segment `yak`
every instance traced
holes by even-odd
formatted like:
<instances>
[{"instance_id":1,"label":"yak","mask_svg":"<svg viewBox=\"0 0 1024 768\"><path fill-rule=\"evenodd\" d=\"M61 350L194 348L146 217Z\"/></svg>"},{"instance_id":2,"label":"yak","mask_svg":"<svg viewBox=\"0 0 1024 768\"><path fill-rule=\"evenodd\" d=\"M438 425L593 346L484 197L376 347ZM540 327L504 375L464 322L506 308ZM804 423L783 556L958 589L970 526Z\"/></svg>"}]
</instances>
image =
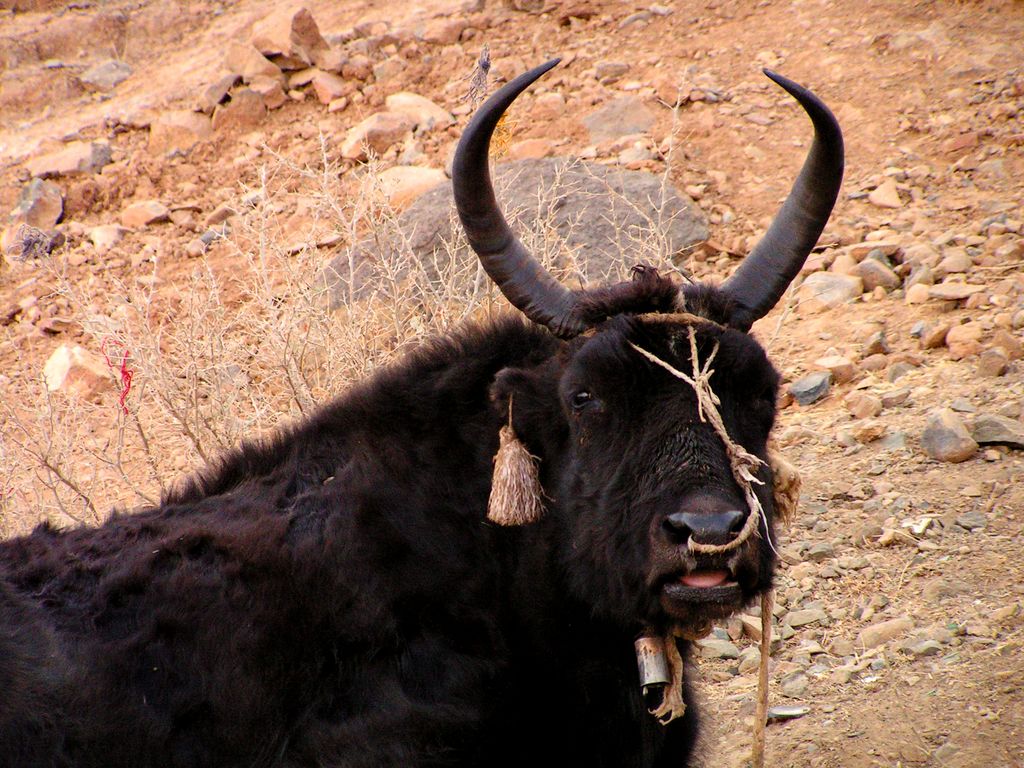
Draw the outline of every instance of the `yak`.
<instances>
[{"instance_id":1,"label":"yak","mask_svg":"<svg viewBox=\"0 0 1024 768\"><path fill-rule=\"evenodd\" d=\"M772 481L767 453L780 377L749 330L780 298L820 236L836 199L843 171L843 142L835 117L813 93L777 74L765 73L798 101L813 122L815 137L795 184L763 239L720 287L682 283L642 266L623 284L567 290L545 271L512 232L495 198L488 167L489 140L499 118L523 90L557 63L556 59L508 82L477 110L460 140L452 171L456 206L470 244L493 280L519 313L479 322L430 341L323 407L311 418L262 441L249 441L175 488L154 507L114 514L103 525L62 530L46 525L0 544L0 765L4 768L247 768L427 766L686 766L697 742L697 709L683 671L691 644L686 634L738 610L771 587L775 562ZM526 473L509 503L534 509L523 525L499 525L487 515L504 449L517 454ZM659 659L671 679L639 679L636 639L667 638ZM748 458L748 483L736 469L738 456ZM515 498L519 486L533 489L534 499Z\"/></svg>"}]
</instances>

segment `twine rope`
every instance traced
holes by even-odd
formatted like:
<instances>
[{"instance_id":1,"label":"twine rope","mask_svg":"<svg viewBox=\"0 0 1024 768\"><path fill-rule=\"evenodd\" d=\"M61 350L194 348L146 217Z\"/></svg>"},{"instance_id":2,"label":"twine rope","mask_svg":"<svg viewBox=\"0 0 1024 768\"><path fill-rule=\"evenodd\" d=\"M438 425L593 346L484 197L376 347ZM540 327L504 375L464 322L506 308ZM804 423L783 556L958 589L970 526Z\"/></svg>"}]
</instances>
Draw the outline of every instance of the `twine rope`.
<instances>
[{"instance_id":1,"label":"twine rope","mask_svg":"<svg viewBox=\"0 0 1024 768\"><path fill-rule=\"evenodd\" d=\"M778 554L770 535L768 524L763 508L753 489L753 485L764 485L754 474L764 462L735 442L728 433L718 408L720 400L711 388L710 379L714 372L711 366L720 347L717 340L711 353L702 367L699 361L695 329L691 324L688 329L691 354L692 375L688 375L650 352L629 341L630 346L647 359L691 386L695 393L698 405L698 415L702 422L710 423L724 444L733 477L742 491L750 512L743 527L737 536L728 543L720 545L698 543L691 536L688 541L688 547L691 552L718 554L736 549L752 536L758 534L759 521L764 521L769 546Z\"/></svg>"}]
</instances>

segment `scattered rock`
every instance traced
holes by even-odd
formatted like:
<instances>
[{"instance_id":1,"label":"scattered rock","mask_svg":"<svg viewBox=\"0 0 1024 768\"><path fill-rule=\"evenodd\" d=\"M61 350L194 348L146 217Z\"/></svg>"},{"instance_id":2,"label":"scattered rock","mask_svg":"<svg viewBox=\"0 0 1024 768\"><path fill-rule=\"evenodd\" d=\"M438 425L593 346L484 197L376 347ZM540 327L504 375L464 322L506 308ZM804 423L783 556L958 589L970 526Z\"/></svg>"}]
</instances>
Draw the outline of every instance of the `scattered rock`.
<instances>
[{"instance_id":1,"label":"scattered rock","mask_svg":"<svg viewBox=\"0 0 1024 768\"><path fill-rule=\"evenodd\" d=\"M888 354L890 350L884 331L876 331L871 334L866 341L862 350L862 355L866 357L879 354Z\"/></svg>"},{"instance_id":2,"label":"scattered rock","mask_svg":"<svg viewBox=\"0 0 1024 768\"><path fill-rule=\"evenodd\" d=\"M851 414L857 419L865 419L877 416L883 411L883 404L882 399L869 393L856 391L849 394L845 399L845 403Z\"/></svg>"},{"instance_id":3,"label":"scattered rock","mask_svg":"<svg viewBox=\"0 0 1024 768\"><path fill-rule=\"evenodd\" d=\"M996 414L979 414L974 420L971 431L972 438L980 445L1005 445L1015 449L1024 450L1024 424L1017 420Z\"/></svg>"},{"instance_id":4,"label":"scattered rock","mask_svg":"<svg viewBox=\"0 0 1024 768\"><path fill-rule=\"evenodd\" d=\"M452 115L429 99L411 92L399 92L390 95L386 98L385 105L388 111L407 115L413 122L416 127L422 130L432 130L436 128L444 128L455 123Z\"/></svg>"},{"instance_id":5,"label":"scattered rock","mask_svg":"<svg viewBox=\"0 0 1024 768\"><path fill-rule=\"evenodd\" d=\"M740 655L739 649L735 644L728 640L711 636L697 640L696 643L702 657L707 658L738 659Z\"/></svg>"},{"instance_id":6,"label":"scattered rock","mask_svg":"<svg viewBox=\"0 0 1024 768\"><path fill-rule=\"evenodd\" d=\"M357 89L353 83L333 73L316 70L311 78L310 83L319 101L326 105L339 98L350 96Z\"/></svg>"},{"instance_id":7,"label":"scattered rock","mask_svg":"<svg viewBox=\"0 0 1024 768\"><path fill-rule=\"evenodd\" d=\"M905 302L908 304L921 304L926 302L929 297L929 286L922 283L918 283L907 288L905 295Z\"/></svg>"},{"instance_id":8,"label":"scattered rock","mask_svg":"<svg viewBox=\"0 0 1024 768\"><path fill-rule=\"evenodd\" d=\"M915 622L909 617L905 616L885 621L865 627L857 636L857 644L866 651L879 646L903 634L913 628Z\"/></svg>"},{"instance_id":9,"label":"scattered rock","mask_svg":"<svg viewBox=\"0 0 1024 768\"><path fill-rule=\"evenodd\" d=\"M822 609L805 609L789 612L783 616L782 623L795 628L816 624L828 622L828 615ZM758 634L760 634L760 622L758 619Z\"/></svg>"},{"instance_id":10,"label":"scattered rock","mask_svg":"<svg viewBox=\"0 0 1024 768\"><path fill-rule=\"evenodd\" d=\"M110 372L103 359L78 345L72 346L65 344L57 348L46 361L43 370L44 380L48 391L68 393L89 400L94 400L105 388L110 386Z\"/></svg>"},{"instance_id":11,"label":"scattered rock","mask_svg":"<svg viewBox=\"0 0 1024 768\"><path fill-rule=\"evenodd\" d=\"M79 76L79 80L86 90L97 92L109 92L126 79L132 74L132 67L123 61L109 60L89 68Z\"/></svg>"},{"instance_id":12,"label":"scattered rock","mask_svg":"<svg viewBox=\"0 0 1024 768\"><path fill-rule=\"evenodd\" d=\"M269 110L273 110L281 107L286 102L287 98L279 79L263 76L258 76L251 79L249 83L249 88L260 96L265 106Z\"/></svg>"},{"instance_id":13,"label":"scattered rock","mask_svg":"<svg viewBox=\"0 0 1024 768\"><path fill-rule=\"evenodd\" d=\"M327 51L329 47L327 41L322 37L317 24L309 10L304 7L285 6L274 11L254 25L251 38L252 46L265 56L280 56L299 59L307 65L312 64L317 55Z\"/></svg>"},{"instance_id":14,"label":"scattered rock","mask_svg":"<svg viewBox=\"0 0 1024 768\"><path fill-rule=\"evenodd\" d=\"M826 272L818 272L808 276L803 282L798 291L798 295L801 301L801 307L808 307L812 309L831 308L837 307L854 300L863 293L863 283L859 277Z\"/></svg>"},{"instance_id":15,"label":"scattered rock","mask_svg":"<svg viewBox=\"0 0 1024 768\"><path fill-rule=\"evenodd\" d=\"M215 131L219 132L231 130L250 130L257 127L266 117L267 109L260 95L248 88L243 88L235 92L231 97L230 101L217 107L212 118L212 126Z\"/></svg>"},{"instance_id":16,"label":"scattered rock","mask_svg":"<svg viewBox=\"0 0 1024 768\"><path fill-rule=\"evenodd\" d=\"M39 178L34 178L22 189L17 203L10 216L10 224L15 225L24 223L42 230L50 230L61 220L64 210L63 194L60 187L55 183Z\"/></svg>"},{"instance_id":17,"label":"scattered rock","mask_svg":"<svg viewBox=\"0 0 1024 768\"><path fill-rule=\"evenodd\" d=\"M970 459L978 450L978 443L972 438L962 420L951 409L939 409L930 415L921 439L922 447L931 458L942 462L958 463Z\"/></svg>"},{"instance_id":18,"label":"scattered rock","mask_svg":"<svg viewBox=\"0 0 1024 768\"><path fill-rule=\"evenodd\" d=\"M967 530L972 530L984 528L987 523L987 519L984 513L977 511L969 511L956 516L955 521L957 525Z\"/></svg>"},{"instance_id":19,"label":"scattered rock","mask_svg":"<svg viewBox=\"0 0 1024 768\"><path fill-rule=\"evenodd\" d=\"M799 698L804 695L809 684L809 677L804 671L796 671L782 678L780 682L780 692L785 696L791 698Z\"/></svg>"},{"instance_id":20,"label":"scattered rock","mask_svg":"<svg viewBox=\"0 0 1024 768\"><path fill-rule=\"evenodd\" d=\"M976 321L969 322L952 326L946 335L945 342L953 359L960 359L980 352L981 348L980 343L983 333L983 329L980 323Z\"/></svg>"},{"instance_id":21,"label":"scattered rock","mask_svg":"<svg viewBox=\"0 0 1024 768\"><path fill-rule=\"evenodd\" d=\"M107 251L119 242L127 230L123 227L115 224L109 225L99 225L89 230L88 237L98 252L103 253Z\"/></svg>"},{"instance_id":22,"label":"scattered rock","mask_svg":"<svg viewBox=\"0 0 1024 768\"><path fill-rule=\"evenodd\" d=\"M382 172L379 176L383 191L387 195L389 203L393 208L401 209L406 207L421 195L448 180L443 170L413 166L396 166Z\"/></svg>"},{"instance_id":23,"label":"scattered rock","mask_svg":"<svg viewBox=\"0 0 1024 768\"><path fill-rule=\"evenodd\" d=\"M865 419L855 424L851 429L852 434L855 440L863 445L880 439L886 434L887 430L885 424L879 421L870 419Z\"/></svg>"},{"instance_id":24,"label":"scattered rock","mask_svg":"<svg viewBox=\"0 0 1024 768\"><path fill-rule=\"evenodd\" d=\"M545 138L533 138L519 141L511 145L508 149L507 155L509 160L540 159L554 155L556 149L553 141Z\"/></svg>"},{"instance_id":25,"label":"scattered rock","mask_svg":"<svg viewBox=\"0 0 1024 768\"><path fill-rule=\"evenodd\" d=\"M993 348L983 351L979 358L978 365L978 375L982 377L993 378L1002 376L1007 372L1009 364L1009 360L1006 354L1000 348Z\"/></svg>"},{"instance_id":26,"label":"scattered rock","mask_svg":"<svg viewBox=\"0 0 1024 768\"><path fill-rule=\"evenodd\" d=\"M147 200L131 204L121 212L121 222L123 226L134 229L143 227L150 224L169 220L170 209L158 200Z\"/></svg>"},{"instance_id":27,"label":"scattered rock","mask_svg":"<svg viewBox=\"0 0 1024 768\"><path fill-rule=\"evenodd\" d=\"M583 118L583 123L587 127L591 142L596 144L606 140L613 140L627 135L644 133L651 129L655 120L655 116L640 99L634 96L624 96L612 100L602 107Z\"/></svg>"},{"instance_id":28,"label":"scattered rock","mask_svg":"<svg viewBox=\"0 0 1024 768\"><path fill-rule=\"evenodd\" d=\"M845 357L838 355L830 355L813 361L815 365L829 371L832 375L832 379L838 386L853 380L856 374L856 367L852 361Z\"/></svg>"},{"instance_id":29,"label":"scattered rock","mask_svg":"<svg viewBox=\"0 0 1024 768\"><path fill-rule=\"evenodd\" d=\"M227 99L229 91L233 87L240 81L240 77L235 73L225 75L201 91L196 107L205 114L211 115L216 107Z\"/></svg>"},{"instance_id":30,"label":"scattered rock","mask_svg":"<svg viewBox=\"0 0 1024 768\"><path fill-rule=\"evenodd\" d=\"M929 286L929 297L937 299L951 301L957 301L965 299L976 293L984 291L986 287L979 285L972 285L964 283L941 283L941 284Z\"/></svg>"},{"instance_id":31,"label":"scattered rock","mask_svg":"<svg viewBox=\"0 0 1024 768\"><path fill-rule=\"evenodd\" d=\"M901 279L891 268L874 259L866 259L858 264L856 274L861 278L865 291L872 291L877 287L881 287L886 290L893 290L901 285Z\"/></svg>"},{"instance_id":32,"label":"scattered rock","mask_svg":"<svg viewBox=\"0 0 1024 768\"><path fill-rule=\"evenodd\" d=\"M90 142L82 141L73 141L61 150L32 158L26 161L25 167L32 176L43 178L81 173L95 173L111 162L111 149L108 143L99 141Z\"/></svg>"},{"instance_id":33,"label":"scattered rock","mask_svg":"<svg viewBox=\"0 0 1024 768\"><path fill-rule=\"evenodd\" d=\"M923 331L920 337L920 344L923 349L933 349L945 346L947 334L949 333L951 326L947 323L941 323L928 327Z\"/></svg>"},{"instance_id":34,"label":"scattered rock","mask_svg":"<svg viewBox=\"0 0 1024 768\"><path fill-rule=\"evenodd\" d=\"M224 65L229 72L239 76L246 82L260 75L279 79L283 79L283 74L280 68L261 54L253 45L237 41L233 41L228 44Z\"/></svg>"},{"instance_id":35,"label":"scattered rock","mask_svg":"<svg viewBox=\"0 0 1024 768\"><path fill-rule=\"evenodd\" d=\"M198 143L210 139L213 133L210 119L204 114L186 110L174 110L161 113L151 124L148 145L149 151L154 154L183 153L187 152Z\"/></svg>"},{"instance_id":36,"label":"scattered rock","mask_svg":"<svg viewBox=\"0 0 1024 768\"><path fill-rule=\"evenodd\" d=\"M888 178L880 185L869 193L868 198L869 202L878 207L897 209L903 206L895 180Z\"/></svg>"},{"instance_id":37,"label":"scattered rock","mask_svg":"<svg viewBox=\"0 0 1024 768\"><path fill-rule=\"evenodd\" d=\"M367 149L380 156L393 145L401 141L414 127L414 121L406 114L391 112L379 112L365 119L348 131L341 145L341 153L344 158L361 161L367 160Z\"/></svg>"},{"instance_id":38,"label":"scattered rock","mask_svg":"<svg viewBox=\"0 0 1024 768\"><path fill-rule=\"evenodd\" d=\"M467 25L466 19L458 18L440 18L430 20L424 27L422 35L423 42L439 45L450 45L458 42Z\"/></svg>"},{"instance_id":39,"label":"scattered rock","mask_svg":"<svg viewBox=\"0 0 1024 768\"><path fill-rule=\"evenodd\" d=\"M807 375L790 384L788 390L801 406L808 406L820 400L829 394L831 382L831 373L827 371L819 371Z\"/></svg>"}]
</instances>

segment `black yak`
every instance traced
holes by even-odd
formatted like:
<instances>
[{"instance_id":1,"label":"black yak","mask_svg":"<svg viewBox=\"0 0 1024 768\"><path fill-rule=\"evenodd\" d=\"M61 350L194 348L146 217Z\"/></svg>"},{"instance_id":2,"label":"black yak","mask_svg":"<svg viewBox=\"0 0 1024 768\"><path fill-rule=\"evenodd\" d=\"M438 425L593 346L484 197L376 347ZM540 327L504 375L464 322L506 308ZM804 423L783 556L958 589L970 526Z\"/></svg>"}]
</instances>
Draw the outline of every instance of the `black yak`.
<instances>
[{"instance_id":1,"label":"black yak","mask_svg":"<svg viewBox=\"0 0 1024 768\"><path fill-rule=\"evenodd\" d=\"M567 291L544 272L507 227L492 191L487 162L489 138L501 114L554 61L506 84L478 111L461 140L454 164L456 202L466 233L490 276L523 315L467 327L432 341L269 441L246 443L169 495L156 507L114 516L100 527L60 531L43 524L30 535L0 543L0 767L114 768L240 766L684 766L696 742L696 713L680 671L687 652L686 634L749 603L772 584L772 477L766 461L779 377L748 329L778 301L820 235L836 198L843 168L842 138L832 114L812 93L778 76L768 75L799 101L814 123L815 139L795 185L763 240L722 287L679 285L649 268L637 268L632 281L594 290ZM499 526L487 518L495 459L504 426L502 453L518 454L524 490L502 490L536 519L522 526ZM669 677L641 689L634 640L666 637Z\"/></svg>"}]
</instances>

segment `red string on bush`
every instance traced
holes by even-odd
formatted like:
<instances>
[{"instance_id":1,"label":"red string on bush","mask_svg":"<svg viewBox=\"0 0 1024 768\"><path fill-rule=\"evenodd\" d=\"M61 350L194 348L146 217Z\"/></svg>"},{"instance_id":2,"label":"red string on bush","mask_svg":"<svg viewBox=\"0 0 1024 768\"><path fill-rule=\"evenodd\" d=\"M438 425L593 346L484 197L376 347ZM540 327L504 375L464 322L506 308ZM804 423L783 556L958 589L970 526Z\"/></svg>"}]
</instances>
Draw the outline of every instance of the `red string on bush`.
<instances>
[{"instance_id":1,"label":"red string on bush","mask_svg":"<svg viewBox=\"0 0 1024 768\"><path fill-rule=\"evenodd\" d=\"M130 393L134 371L126 366L129 358L129 350L124 343L111 337L106 337L101 344L101 351L108 366L118 371L122 388L118 402L126 416L129 412L126 403L127 398ZM108 347L114 348L114 355L120 355L120 363L115 359L111 360L111 354L108 354Z\"/></svg>"}]
</instances>

